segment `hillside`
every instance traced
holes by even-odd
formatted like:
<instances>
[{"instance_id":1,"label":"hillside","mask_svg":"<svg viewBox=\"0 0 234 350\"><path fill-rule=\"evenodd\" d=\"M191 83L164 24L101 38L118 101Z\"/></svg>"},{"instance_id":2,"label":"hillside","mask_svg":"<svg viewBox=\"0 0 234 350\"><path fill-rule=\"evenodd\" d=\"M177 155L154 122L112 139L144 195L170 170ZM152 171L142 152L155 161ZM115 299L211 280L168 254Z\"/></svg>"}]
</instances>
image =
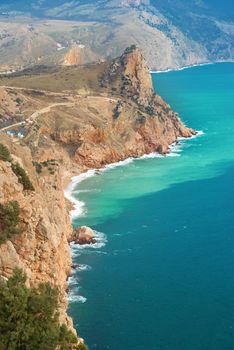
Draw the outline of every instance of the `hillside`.
<instances>
[{"instance_id":1,"label":"hillside","mask_svg":"<svg viewBox=\"0 0 234 350\"><path fill-rule=\"evenodd\" d=\"M99 167L107 163L124 159L129 156L137 156L157 150L162 153L167 152L168 146L179 136L189 136L192 131L185 128L179 118L161 98L153 93L151 78L146 62L137 48L133 47L126 50L123 55L116 59L94 65L50 68L37 68L19 73L0 79L0 84L9 97L14 101L20 98L20 107L23 111L24 119L17 127L24 129L24 141L36 150L39 145L43 145L42 149L51 148L51 143L65 146L69 154L73 154L78 163L90 167ZM6 122L2 119L2 127L6 126ZM12 123L8 119L8 124Z\"/></svg>"},{"instance_id":2,"label":"hillside","mask_svg":"<svg viewBox=\"0 0 234 350\"><path fill-rule=\"evenodd\" d=\"M56 1L24 2L23 11L19 1L2 1L0 5L0 63L1 71L31 66L35 64L70 64L68 57L72 63L82 64L115 57L121 54L125 47L135 43L143 52L151 69L161 69L174 68L202 62L233 59L234 14L231 2L227 1L221 6L220 2L207 0L188 2L184 0L170 1L155 0L147 1L117 1L113 0L97 1L74 1L70 2Z\"/></svg>"}]
</instances>

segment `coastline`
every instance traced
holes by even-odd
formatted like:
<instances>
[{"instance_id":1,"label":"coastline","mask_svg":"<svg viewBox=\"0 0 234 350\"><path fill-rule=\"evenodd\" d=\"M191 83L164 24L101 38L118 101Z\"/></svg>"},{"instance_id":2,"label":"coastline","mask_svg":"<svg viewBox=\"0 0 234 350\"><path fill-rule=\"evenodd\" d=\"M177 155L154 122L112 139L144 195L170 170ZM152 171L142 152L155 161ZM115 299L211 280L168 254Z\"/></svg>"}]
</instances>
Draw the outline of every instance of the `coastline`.
<instances>
[{"instance_id":1,"label":"coastline","mask_svg":"<svg viewBox=\"0 0 234 350\"><path fill-rule=\"evenodd\" d=\"M67 200L71 203L70 218L72 223L73 219L83 216L85 213L84 206L85 208L85 203L76 198L73 193L78 184L87 179L103 172L120 166L124 166L132 162L144 159L175 157L179 156L182 150L182 146L181 141L191 140L200 136L204 135L204 131L196 131L196 135L193 135L189 137L178 137L168 148L168 152L165 154L161 154L157 152L153 152L148 154L145 154L139 157L130 157L120 161L113 163L108 164L103 167L99 169L87 169L79 174L72 176L67 174L66 181L66 185L64 188L64 195Z\"/></svg>"},{"instance_id":2,"label":"coastline","mask_svg":"<svg viewBox=\"0 0 234 350\"><path fill-rule=\"evenodd\" d=\"M74 196L74 191L79 183L89 178L106 171L132 163L132 162L144 159L160 158L175 157L179 157L183 149L183 142L191 140L206 134L202 131L196 131L196 135L192 135L191 137L178 137L168 148L168 153L162 154L155 152L143 155L139 157L130 157L118 162L108 164L99 169L84 169L80 174L73 176L67 173L65 178L67 186L64 189L64 197L70 204L69 212L70 216L71 225L73 228L73 220L82 217L86 216L85 203L78 198ZM88 265L82 265L75 268L72 264L71 274L67 278L68 288L67 299L69 304L74 302L85 303L88 299L78 291L81 289L78 286L75 293L72 289L74 282L74 276L77 270L82 271L90 270L92 268ZM80 255L83 249L99 249L106 245L108 239L104 233L94 231L96 242L92 244L81 245L72 243L69 244L70 248L70 253L73 264L76 257ZM79 193L78 188L76 193ZM68 183L68 179L71 181Z\"/></svg>"},{"instance_id":3,"label":"coastline","mask_svg":"<svg viewBox=\"0 0 234 350\"><path fill-rule=\"evenodd\" d=\"M150 73L153 74L157 74L170 72L181 71L192 68L204 66L211 65L219 64L224 63L234 63L234 60L219 60L221 61L207 62L200 63L184 66L176 68L170 68L163 70L151 70Z\"/></svg>"}]
</instances>

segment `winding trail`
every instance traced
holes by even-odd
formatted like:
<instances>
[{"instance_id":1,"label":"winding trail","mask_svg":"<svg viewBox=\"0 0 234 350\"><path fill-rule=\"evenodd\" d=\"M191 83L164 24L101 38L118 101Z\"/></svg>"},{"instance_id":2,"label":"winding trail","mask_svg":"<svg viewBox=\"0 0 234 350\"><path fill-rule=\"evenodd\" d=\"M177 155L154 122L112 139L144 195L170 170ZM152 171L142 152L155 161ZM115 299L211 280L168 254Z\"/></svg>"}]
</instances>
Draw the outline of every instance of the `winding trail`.
<instances>
[{"instance_id":1,"label":"winding trail","mask_svg":"<svg viewBox=\"0 0 234 350\"><path fill-rule=\"evenodd\" d=\"M77 104L77 100L75 103L73 98L81 98L81 97L89 99L102 99L107 100L111 102L117 102L118 98L113 98L102 96L94 96L90 95L86 96L78 94L62 92L54 92L46 90L35 89L31 88L17 87L10 86L0 85L0 88L3 88L7 90L12 90L27 91L46 94L48 96L56 96L67 97L71 99L73 99L73 102L68 102L54 103L48 106L34 112L30 117L23 121L16 123L10 125L2 128L0 128L0 132L3 132L8 130L12 128L13 127L22 126L27 124L31 124L36 121L37 118L41 115L47 113L49 113L52 108L62 106L73 106Z\"/></svg>"},{"instance_id":2,"label":"winding trail","mask_svg":"<svg viewBox=\"0 0 234 350\"><path fill-rule=\"evenodd\" d=\"M66 102L62 103L54 103L48 106L36 111L25 121L19 122L0 129L0 131L6 131L11 128L14 127L24 125L30 123L30 124L36 121L37 118L41 115L47 113L49 113L52 108L60 106L73 106L77 103L73 102Z\"/></svg>"}]
</instances>

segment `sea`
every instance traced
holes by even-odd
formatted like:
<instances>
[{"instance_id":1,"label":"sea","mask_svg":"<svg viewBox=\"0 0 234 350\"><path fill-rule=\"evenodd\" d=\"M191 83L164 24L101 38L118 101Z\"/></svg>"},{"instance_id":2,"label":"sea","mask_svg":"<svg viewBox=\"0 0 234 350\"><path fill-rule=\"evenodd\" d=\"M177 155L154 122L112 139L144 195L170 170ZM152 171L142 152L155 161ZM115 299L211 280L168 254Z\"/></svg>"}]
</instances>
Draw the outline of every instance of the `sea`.
<instances>
[{"instance_id":1,"label":"sea","mask_svg":"<svg viewBox=\"0 0 234 350\"><path fill-rule=\"evenodd\" d=\"M152 74L154 88L179 114L186 125L198 131L198 135L188 140L180 139L178 145L171 145L169 154L165 156L154 154L137 159L130 159L107 167L101 171L92 170L74 179L66 194L74 203L74 209L71 214L74 226L87 225L95 229L97 241L93 246L71 246L74 266L73 273L69 280L69 311L79 335L84 338L90 350L234 350L234 63L220 63L195 67L184 70Z\"/></svg>"}]
</instances>

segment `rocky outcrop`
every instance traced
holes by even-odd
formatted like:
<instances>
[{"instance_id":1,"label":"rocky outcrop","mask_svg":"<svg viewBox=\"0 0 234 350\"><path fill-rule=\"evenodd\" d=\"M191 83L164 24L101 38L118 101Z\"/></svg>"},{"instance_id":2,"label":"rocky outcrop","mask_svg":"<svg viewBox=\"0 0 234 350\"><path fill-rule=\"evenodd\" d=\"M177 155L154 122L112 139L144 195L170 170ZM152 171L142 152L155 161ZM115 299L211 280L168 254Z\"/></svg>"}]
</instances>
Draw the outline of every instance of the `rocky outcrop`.
<instances>
[{"instance_id":1,"label":"rocky outcrop","mask_svg":"<svg viewBox=\"0 0 234 350\"><path fill-rule=\"evenodd\" d=\"M64 59L64 65L70 66L71 65L76 65L84 63L84 55L83 50L84 52L84 47L85 46L81 45L74 44L72 47L65 56Z\"/></svg>"},{"instance_id":2,"label":"rocky outcrop","mask_svg":"<svg viewBox=\"0 0 234 350\"><path fill-rule=\"evenodd\" d=\"M75 243L76 244L84 245L87 244L92 244L96 242L95 239L95 234L93 230L89 227L85 226L78 227L80 228L75 229L71 238L70 241Z\"/></svg>"},{"instance_id":3,"label":"rocky outcrop","mask_svg":"<svg viewBox=\"0 0 234 350\"><path fill-rule=\"evenodd\" d=\"M125 50L122 56L112 61L103 76L102 82L104 86L109 85L125 98L127 97L130 98L139 104L145 107L149 106L152 102L153 94L153 90L151 77L150 72L145 59L139 49L134 45Z\"/></svg>"},{"instance_id":4,"label":"rocky outcrop","mask_svg":"<svg viewBox=\"0 0 234 350\"><path fill-rule=\"evenodd\" d=\"M85 45L81 44L74 43L70 48L68 52L65 55L63 59L63 65L66 66L80 65L84 64L88 62L93 62L97 61L101 58L100 57L92 51L90 47L86 47Z\"/></svg>"},{"instance_id":5,"label":"rocky outcrop","mask_svg":"<svg viewBox=\"0 0 234 350\"><path fill-rule=\"evenodd\" d=\"M101 116L103 123L93 118L91 125L83 125L72 132L79 144L76 150L74 158L77 163L90 167L100 168L106 164L116 162L124 159L128 157L136 157L153 152L167 153L170 144L176 141L177 137L189 137L195 134L193 130L185 127L177 114L171 110L170 106L164 102L160 96L154 94L150 73L145 60L141 53L135 46L126 49L122 56L114 60L109 64L101 78L101 84L117 98L114 100L101 99L99 104L96 109L101 111ZM62 130L56 137L66 143L64 136L66 131Z\"/></svg>"}]
</instances>

